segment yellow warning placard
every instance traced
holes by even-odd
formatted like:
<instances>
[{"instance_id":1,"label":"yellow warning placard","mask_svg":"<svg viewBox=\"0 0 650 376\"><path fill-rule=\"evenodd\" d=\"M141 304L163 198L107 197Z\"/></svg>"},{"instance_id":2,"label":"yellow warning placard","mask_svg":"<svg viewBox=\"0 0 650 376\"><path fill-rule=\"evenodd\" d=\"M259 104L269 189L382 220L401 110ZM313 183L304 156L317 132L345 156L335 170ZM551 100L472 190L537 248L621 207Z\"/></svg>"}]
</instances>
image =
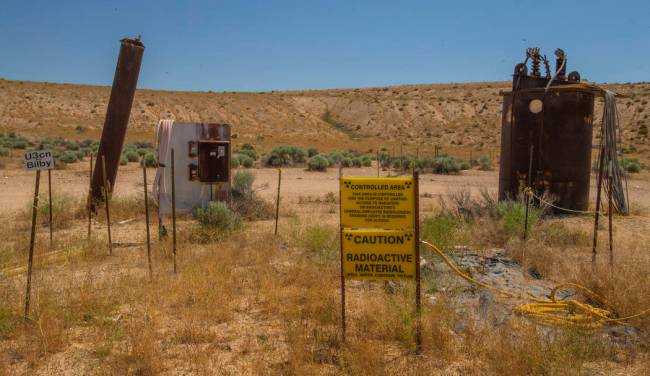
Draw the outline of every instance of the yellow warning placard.
<instances>
[{"instance_id":1,"label":"yellow warning placard","mask_svg":"<svg viewBox=\"0 0 650 376\"><path fill-rule=\"evenodd\" d=\"M387 230L342 230L343 271L345 279L372 280L414 280L416 272L415 245L415 237L413 231Z\"/></svg>"},{"instance_id":2,"label":"yellow warning placard","mask_svg":"<svg viewBox=\"0 0 650 376\"><path fill-rule=\"evenodd\" d=\"M414 227L414 193L413 178L377 178L343 177L340 180L341 202L341 226L348 228L410 229Z\"/></svg>"}]
</instances>

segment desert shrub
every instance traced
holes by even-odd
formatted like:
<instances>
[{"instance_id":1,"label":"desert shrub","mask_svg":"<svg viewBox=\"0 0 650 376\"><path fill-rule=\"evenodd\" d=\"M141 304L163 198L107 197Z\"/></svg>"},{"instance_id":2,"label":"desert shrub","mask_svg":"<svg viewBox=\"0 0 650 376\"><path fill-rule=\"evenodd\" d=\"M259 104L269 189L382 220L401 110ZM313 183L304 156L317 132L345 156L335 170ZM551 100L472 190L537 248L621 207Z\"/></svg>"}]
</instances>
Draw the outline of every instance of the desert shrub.
<instances>
[{"instance_id":1,"label":"desert shrub","mask_svg":"<svg viewBox=\"0 0 650 376\"><path fill-rule=\"evenodd\" d=\"M315 148L308 148L307 153L308 157L310 158L315 156L319 154L318 150Z\"/></svg>"},{"instance_id":2,"label":"desert shrub","mask_svg":"<svg viewBox=\"0 0 650 376\"><path fill-rule=\"evenodd\" d=\"M151 149L145 148L138 148L136 151L137 155L142 156L146 155L147 153L151 151Z\"/></svg>"},{"instance_id":3,"label":"desert shrub","mask_svg":"<svg viewBox=\"0 0 650 376\"><path fill-rule=\"evenodd\" d=\"M619 162L621 169L622 169L626 172L631 173L638 173L641 171L642 167L638 159L623 159Z\"/></svg>"},{"instance_id":4,"label":"desert shrub","mask_svg":"<svg viewBox=\"0 0 650 376\"><path fill-rule=\"evenodd\" d=\"M92 148L88 147L84 147L79 150L82 152L83 152L84 157L90 156L92 152Z\"/></svg>"},{"instance_id":5,"label":"desert shrub","mask_svg":"<svg viewBox=\"0 0 650 376\"><path fill-rule=\"evenodd\" d=\"M136 162L139 160L141 155L137 152L131 150L124 152L124 157L126 158L128 162Z\"/></svg>"},{"instance_id":6,"label":"desert shrub","mask_svg":"<svg viewBox=\"0 0 650 376\"><path fill-rule=\"evenodd\" d=\"M248 171L237 171L233 176L232 182L232 186L233 194L243 196L250 196L254 194L253 187L254 180L254 176L252 172Z\"/></svg>"},{"instance_id":7,"label":"desert shrub","mask_svg":"<svg viewBox=\"0 0 650 376\"><path fill-rule=\"evenodd\" d=\"M194 217L202 227L223 232L230 232L239 229L241 226L241 217L236 213L230 210L224 202L218 201L212 201L205 207L199 207L194 209L193 214Z\"/></svg>"},{"instance_id":8,"label":"desert shrub","mask_svg":"<svg viewBox=\"0 0 650 376\"><path fill-rule=\"evenodd\" d=\"M324 156L320 154L317 154L309 159L307 163L308 167L308 170L313 171L326 171L330 164L329 160Z\"/></svg>"},{"instance_id":9,"label":"desert shrub","mask_svg":"<svg viewBox=\"0 0 650 376\"><path fill-rule=\"evenodd\" d=\"M53 227L56 228L64 228L71 225L75 219L83 217L85 214L85 206L77 199L72 195L68 193L52 193L52 205ZM38 209L38 220L43 224L47 224L49 221L49 215L50 211L49 198L46 196L43 202L40 203ZM25 218L31 218L32 205L28 204L25 210Z\"/></svg>"},{"instance_id":10,"label":"desert shrub","mask_svg":"<svg viewBox=\"0 0 650 376\"><path fill-rule=\"evenodd\" d=\"M77 154L73 151L64 151L60 158L60 161L67 164L77 162L78 160Z\"/></svg>"},{"instance_id":11,"label":"desert shrub","mask_svg":"<svg viewBox=\"0 0 650 376\"><path fill-rule=\"evenodd\" d=\"M237 152L238 155L247 157L252 160L250 161L252 162L258 159L258 156L255 150L251 149L245 149L243 148Z\"/></svg>"},{"instance_id":12,"label":"desert shrub","mask_svg":"<svg viewBox=\"0 0 650 376\"><path fill-rule=\"evenodd\" d=\"M470 163L467 161L452 156L442 155L433 158L429 163L433 173L440 174L456 174L463 170L467 170L471 168Z\"/></svg>"},{"instance_id":13,"label":"desert shrub","mask_svg":"<svg viewBox=\"0 0 650 376\"><path fill-rule=\"evenodd\" d=\"M294 235L300 248L303 248L307 255L311 258L320 263L335 263L339 256L338 249L338 233L334 227L318 224L313 225L309 225L301 229Z\"/></svg>"},{"instance_id":14,"label":"desert shrub","mask_svg":"<svg viewBox=\"0 0 650 376\"><path fill-rule=\"evenodd\" d=\"M362 167L362 159L358 157L354 158L352 158L351 162L354 167Z\"/></svg>"},{"instance_id":15,"label":"desert shrub","mask_svg":"<svg viewBox=\"0 0 650 376\"><path fill-rule=\"evenodd\" d=\"M15 149L26 149L28 145L28 142L25 140L15 140L17 141L13 141L12 146Z\"/></svg>"},{"instance_id":16,"label":"desert shrub","mask_svg":"<svg viewBox=\"0 0 650 376\"><path fill-rule=\"evenodd\" d=\"M9 156L11 150L5 147L0 147L0 156Z\"/></svg>"},{"instance_id":17,"label":"desert shrub","mask_svg":"<svg viewBox=\"0 0 650 376\"><path fill-rule=\"evenodd\" d=\"M306 158L307 154L304 150L298 147L289 145L281 145L271 150L273 151L266 157L265 164L269 166L275 166L275 167L292 165L302 163L304 163Z\"/></svg>"},{"instance_id":18,"label":"desert shrub","mask_svg":"<svg viewBox=\"0 0 650 376\"><path fill-rule=\"evenodd\" d=\"M230 164L232 168L236 168L240 166L240 161L239 156L235 154L231 156Z\"/></svg>"},{"instance_id":19,"label":"desert shrub","mask_svg":"<svg viewBox=\"0 0 650 376\"><path fill-rule=\"evenodd\" d=\"M156 158L153 153L150 152L145 155L143 160L144 162L145 167L150 168L157 167L158 165Z\"/></svg>"},{"instance_id":20,"label":"desert shrub","mask_svg":"<svg viewBox=\"0 0 650 376\"><path fill-rule=\"evenodd\" d=\"M454 242L456 231L462 225L458 218L444 213L438 213L431 217L425 218L421 223L421 238L432 243L442 250L448 249L454 246Z\"/></svg>"},{"instance_id":21,"label":"desert shrub","mask_svg":"<svg viewBox=\"0 0 650 376\"><path fill-rule=\"evenodd\" d=\"M343 167L352 167L352 159L348 157L345 157L340 160L340 166Z\"/></svg>"},{"instance_id":22,"label":"desert shrub","mask_svg":"<svg viewBox=\"0 0 650 376\"><path fill-rule=\"evenodd\" d=\"M120 156L119 165L127 165L128 163L128 158L124 155L122 155Z\"/></svg>"},{"instance_id":23,"label":"desert shrub","mask_svg":"<svg viewBox=\"0 0 650 376\"><path fill-rule=\"evenodd\" d=\"M16 326L19 321L17 316L13 314L10 310L0 305L0 339L4 339L9 337L14 330Z\"/></svg>"},{"instance_id":24,"label":"desert shrub","mask_svg":"<svg viewBox=\"0 0 650 376\"><path fill-rule=\"evenodd\" d=\"M251 171L244 170L235 172L232 182L232 195L233 199L231 203L231 208L244 218L249 220L266 219L272 218L274 214L274 209L271 204L258 197L253 187L255 177Z\"/></svg>"},{"instance_id":25,"label":"desert shrub","mask_svg":"<svg viewBox=\"0 0 650 376\"><path fill-rule=\"evenodd\" d=\"M525 204L519 201L508 200L499 202L498 209L504 229L507 235L511 237L519 235L523 233L525 221ZM529 206L528 219L528 228L531 229L536 224L540 217L540 209L531 205Z\"/></svg>"},{"instance_id":26,"label":"desert shrub","mask_svg":"<svg viewBox=\"0 0 650 376\"><path fill-rule=\"evenodd\" d=\"M85 154L83 150L77 150L73 152L76 154L77 158L78 161L82 161L85 156Z\"/></svg>"},{"instance_id":27,"label":"desert shrub","mask_svg":"<svg viewBox=\"0 0 650 376\"><path fill-rule=\"evenodd\" d=\"M372 163L371 162L371 158L366 155L365 155L361 157L361 162L364 167L370 167Z\"/></svg>"},{"instance_id":28,"label":"desert shrub","mask_svg":"<svg viewBox=\"0 0 650 376\"><path fill-rule=\"evenodd\" d=\"M253 165L254 159L247 155L240 155L238 156L240 164L240 165L246 168L251 168Z\"/></svg>"},{"instance_id":29,"label":"desert shrub","mask_svg":"<svg viewBox=\"0 0 650 376\"><path fill-rule=\"evenodd\" d=\"M79 150L80 147L78 143L74 141L68 141L67 143L66 141L65 147L67 150L71 150L74 151Z\"/></svg>"},{"instance_id":30,"label":"desert shrub","mask_svg":"<svg viewBox=\"0 0 650 376\"><path fill-rule=\"evenodd\" d=\"M479 170L486 171L490 171L493 169L491 160L488 156L482 155L484 156L480 156L478 161L479 165Z\"/></svg>"}]
</instances>

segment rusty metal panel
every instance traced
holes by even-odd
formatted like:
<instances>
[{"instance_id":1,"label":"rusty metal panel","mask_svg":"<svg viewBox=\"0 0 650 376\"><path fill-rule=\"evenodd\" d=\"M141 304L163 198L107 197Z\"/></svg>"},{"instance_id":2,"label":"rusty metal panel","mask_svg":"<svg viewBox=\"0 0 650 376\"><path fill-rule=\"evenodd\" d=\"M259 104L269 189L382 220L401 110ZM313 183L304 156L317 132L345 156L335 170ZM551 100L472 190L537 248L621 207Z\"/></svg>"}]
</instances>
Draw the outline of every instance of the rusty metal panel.
<instances>
[{"instance_id":1,"label":"rusty metal panel","mask_svg":"<svg viewBox=\"0 0 650 376\"><path fill-rule=\"evenodd\" d=\"M514 114L514 124L509 126L508 104L512 99L512 94L504 96L503 129L501 151L503 165L500 170L499 199L514 197L527 185L530 153L530 146L533 145L532 172L532 188L540 195L546 192L550 193L558 205L565 208L577 210L586 210L588 206L593 122L594 94L587 90L555 90L551 89L548 93L520 91L516 92L513 108ZM534 99L540 99L543 104L543 110L536 115L529 110L529 102Z\"/></svg>"},{"instance_id":2,"label":"rusty metal panel","mask_svg":"<svg viewBox=\"0 0 650 376\"><path fill-rule=\"evenodd\" d=\"M206 183L229 182L230 178L230 142L226 141L213 141L199 141L198 146L198 173L199 181Z\"/></svg>"}]
</instances>

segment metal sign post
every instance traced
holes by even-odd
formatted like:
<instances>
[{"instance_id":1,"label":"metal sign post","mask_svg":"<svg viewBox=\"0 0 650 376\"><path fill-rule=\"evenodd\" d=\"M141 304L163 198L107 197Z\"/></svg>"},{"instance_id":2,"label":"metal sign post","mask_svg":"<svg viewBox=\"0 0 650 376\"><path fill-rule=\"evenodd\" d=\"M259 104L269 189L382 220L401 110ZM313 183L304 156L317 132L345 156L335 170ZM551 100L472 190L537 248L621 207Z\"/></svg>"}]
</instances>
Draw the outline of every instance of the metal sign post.
<instances>
[{"instance_id":1,"label":"metal sign post","mask_svg":"<svg viewBox=\"0 0 650 376\"><path fill-rule=\"evenodd\" d=\"M274 235L278 235L278 229L279 209L280 195L281 183L281 179L282 171L280 167L278 170L278 183L277 190L276 205L275 220L275 224Z\"/></svg>"},{"instance_id":2,"label":"metal sign post","mask_svg":"<svg viewBox=\"0 0 650 376\"><path fill-rule=\"evenodd\" d=\"M146 233L147 249L147 253L148 265L150 281L154 280L153 279L152 265L151 256L151 251L150 230L149 209L148 196L147 177L146 166L144 162L144 156L142 159L143 183L144 187L144 194L145 216Z\"/></svg>"}]
</instances>

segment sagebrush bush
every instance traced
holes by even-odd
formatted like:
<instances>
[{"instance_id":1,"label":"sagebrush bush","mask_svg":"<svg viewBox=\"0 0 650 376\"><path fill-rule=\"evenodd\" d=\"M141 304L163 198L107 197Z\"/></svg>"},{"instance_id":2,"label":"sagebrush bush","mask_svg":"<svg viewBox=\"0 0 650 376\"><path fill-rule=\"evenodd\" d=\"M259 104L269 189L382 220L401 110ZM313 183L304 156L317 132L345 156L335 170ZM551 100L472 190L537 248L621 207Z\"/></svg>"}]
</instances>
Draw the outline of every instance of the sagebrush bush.
<instances>
[{"instance_id":1,"label":"sagebrush bush","mask_svg":"<svg viewBox=\"0 0 650 376\"><path fill-rule=\"evenodd\" d=\"M64 228L70 226L74 220L85 216L85 205L79 200L69 193L52 193L52 206L53 228ZM47 224L49 221L49 216L50 210L49 199L46 195L44 200L39 204L38 211L38 221L43 224ZM27 218L31 216L32 207L30 203L25 211Z\"/></svg>"},{"instance_id":2,"label":"sagebrush bush","mask_svg":"<svg viewBox=\"0 0 650 376\"><path fill-rule=\"evenodd\" d=\"M59 160L67 164L77 162L78 160L77 154L73 151L64 151Z\"/></svg>"},{"instance_id":3,"label":"sagebrush bush","mask_svg":"<svg viewBox=\"0 0 650 376\"><path fill-rule=\"evenodd\" d=\"M231 208L244 218L249 220L266 219L272 218L274 214L274 209L271 204L258 197L253 188L254 176L252 172L245 170L235 172L232 181L232 197Z\"/></svg>"},{"instance_id":4,"label":"sagebrush bush","mask_svg":"<svg viewBox=\"0 0 650 376\"><path fill-rule=\"evenodd\" d=\"M279 167L282 166L286 166L303 163L305 162L307 155L306 151L301 148L295 146L289 145L281 145L271 150L273 151L266 157L265 164L269 166Z\"/></svg>"},{"instance_id":5,"label":"sagebrush bush","mask_svg":"<svg viewBox=\"0 0 650 376\"><path fill-rule=\"evenodd\" d=\"M150 168L157 167L158 165L156 158L153 153L150 152L145 155L143 160L144 162L145 167Z\"/></svg>"},{"instance_id":6,"label":"sagebrush bush","mask_svg":"<svg viewBox=\"0 0 650 376\"><path fill-rule=\"evenodd\" d=\"M243 147L236 153L239 154L241 156L245 156L251 159L251 161L256 161L258 158L258 156L255 150L251 148L243 148Z\"/></svg>"},{"instance_id":7,"label":"sagebrush bush","mask_svg":"<svg viewBox=\"0 0 650 376\"><path fill-rule=\"evenodd\" d=\"M488 156L482 155L484 156L480 156L478 161L479 163L479 170L486 171L490 171L493 169L491 160Z\"/></svg>"},{"instance_id":8,"label":"sagebrush bush","mask_svg":"<svg viewBox=\"0 0 650 376\"><path fill-rule=\"evenodd\" d=\"M128 163L128 158L124 155L122 155L120 156L119 165L127 165Z\"/></svg>"},{"instance_id":9,"label":"sagebrush bush","mask_svg":"<svg viewBox=\"0 0 650 376\"><path fill-rule=\"evenodd\" d=\"M308 167L308 170L313 171L326 171L330 164L329 160L324 156L320 154L319 154L310 158L307 163Z\"/></svg>"},{"instance_id":10,"label":"sagebrush bush","mask_svg":"<svg viewBox=\"0 0 650 376\"><path fill-rule=\"evenodd\" d=\"M231 156L230 164L232 168L236 168L240 166L240 163L239 156L235 154Z\"/></svg>"},{"instance_id":11,"label":"sagebrush bush","mask_svg":"<svg viewBox=\"0 0 650 376\"><path fill-rule=\"evenodd\" d=\"M625 172L632 173L638 173L640 172L642 168L641 164L638 159L634 158L636 159L622 159L619 163L621 167Z\"/></svg>"},{"instance_id":12,"label":"sagebrush bush","mask_svg":"<svg viewBox=\"0 0 650 376\"><path fill-rule=\"evenodd\" d=\"M455 245L455 239L456 231L461 225L458 218L445 213L440 212L433 215L435 216L425 218L421 223L420 227L421 231L421 238L432 243L442 250L447 250Z\"/></svg>"},{"instance_id":13,"label":"sagebrush bush","mask_svg":"<svg viewBox=\"0 0 650 376\"><path fill-rule=\"evenodd\" d=\"M507 235L511 237L523 234L526 214L525 213L525 204L518 201L507 200L499 202L498 209L505 232L506 231ZM529 230L536 224L539 219L541 214L540 209L530 204L528 214L528 226Z\"/></svg>"},{"instance_id":14,"label":"sagebrush bush","mask_svg":"<svg viewBox=\"0 0 650 376\"><path fill-rule=\"evenodd\" d=\"M194 208L193 215L200 225L207 228L224 232L230 232L239 229L242 223L241 218L238 214L232 211L224 202L218 201L212 201L205 207Z\"/></svg>"},{"instance_id":15,"label":"sagebrush bush","mask_svg":"<svg viewBox=\"0 0 650 376\"><path fill-rule=\"evenodd\" d=\"M80 147L78 143L74 141L68 141L67 143L66 141L65 147L67 150L71 150L74 151L79 150Z\"/></svg>"},{"instance_id":16,"label":"sagebrush bush","mask_svg":"<svg viewBox=\"0 0 650 376\"><path fill-rule=\"evenodd\" d=\"M0 147L0 156L9 156L10 154L10 149L9 149L5 147Z\"/></svg>"},{"instance_id":17,"label":"sagebrush bush","mask_svg":"<svg viewBox=\"0 0 650 376\"><path fill-rule=\"evenodd\" d=\"M135 162L139 161L140 158L140 154L139 153L135 151L129 150L124 153L124 156L128 162Z\"/></svg>"},{"instance_id":18,"label":"sagebrush bush","mask_svg":"<svg viewBox=\"0 0 650 376\"><path fill-rule=\"evenodd\" d=\"M250 168L253 166L254 160L254 159L247 155L240 155L238 156L240 165L246 168Z\"/></svg>"}]
</instances>

